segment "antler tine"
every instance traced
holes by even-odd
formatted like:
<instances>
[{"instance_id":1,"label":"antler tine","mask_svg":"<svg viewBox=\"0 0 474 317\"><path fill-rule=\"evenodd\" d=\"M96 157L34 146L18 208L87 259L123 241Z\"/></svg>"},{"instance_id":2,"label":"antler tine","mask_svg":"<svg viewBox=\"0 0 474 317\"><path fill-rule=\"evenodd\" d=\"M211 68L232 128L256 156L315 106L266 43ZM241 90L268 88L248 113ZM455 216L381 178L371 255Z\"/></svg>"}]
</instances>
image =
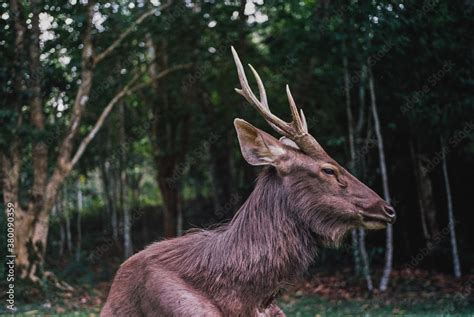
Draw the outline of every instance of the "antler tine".
<instances>
[{"instance_id":1,"label":"antler tine","mask_svg":"<svg viewBox=\"0 0 474 317\"><path fill-rule=\"evenodd\" d=\"M239 80L241 85L241 89L235 89L238 93L245 97L249 103L253 104L259 109L257 110L263 111L265 110L265 106L262 107L262 104L254 94L251 89L249 84L242 64L239 58L237 53L233 47L231 47L232 52L237 69Z\"/></svg>"},{"instance_id":2,"label":"antler tine","mask_svg":"<svg viewBox=\"0 0 474 317\"><path fill-rule=\"evenodd\" d=\"M259 90L261 100L258 99L252 91L249 84L242 64L235 49L231 45L231 49L233 56L237 69L239 79L242 89L235 89L237 93L243 96L249 103L254 105L255 107L269 124L275 130L279 133L286 136L291 137L292 133L291 128L288 123L287 123L271 113L268 104L265 89L262 81L260 77L254 68L250 65L249 65L256 79Z\"/></svg>"},{"instance_id":3,"label":"antler tine","mask_svg":"<svg viewBox=\"0 0 474 317\"><path fill-rule=\"evenodd\" d=\"M303 126L305 132L308 133L309 133L306 118L302 109L300 109L300 116Z\"/></svg>"},{"instance_id":4,"label":"antler tine","mask_svg":"<svg viewBox=\"0 0 474 317\"><path fill-rule=\"evenodd\" d=\"M298 111L297 106L293 98L290 90L289 85L286 85L286 91L289 103L292 116L292 123L297 133L301 135L305 134L306 132Z\"/></svg>"},{"instance_id":5,"label":"antler tine","mask_svg":"<svg viewBox=\"0 0 474 317\"><path fill-rule=\"evenodd\" d=\"M249 103L253 105L275 131L292 140L299 146L302 151L311 156L318 157L325 155L325 151L319 144L314 137L309 134L306 118L302 110L299 112L288 85L286 86L286 90L292 115L292 122L287 122L272 114L269 108L265 88L263 83L257 71L250 65L249 66L255 77L259 89L260 101L252 91L246 77L244 69L235 49L231 46L232 54L237 68L241 89L236 89L237 93L243 96Z\"/></svg>"},{"instance_id":6,"label":"antler tine","mask_svg":"<svg viewBox=\"0 0 474 317\"><path fill-rule=\"evenodd\" d=\"M268 112L271 112L269 108L268 102L267 99L266 90L260 76L253 66L250 64L248 64L256 80L259 90L260 99L262 104L262 106L264 106ZM268 121L267 121L272 128L277 132L283 135L287 134L280 128L276 125Z\"/></svg>"},{"instance_id":7,"label":"antler tine","mask_svg":"<svg viewBox=\"0 0 474 317\"><path fill-rule=\"evenodd\" d=\"M263 106L270 112L267 99L266 92L264 85L258 73L251 64L248 64L248 65L252 72L257 82L257 83L259 90L260 100Z\"/></svg>"},{"instance_id":8,"label":"antler tine","mask_svg":"<svg viewBox=\"0 0 474 317\"><path fill-rule=\"evenodd\" d=\"M232 46L231 48L232 52L237 69L239 80L242 88L241 89L235 88L235 91L241 95L245 97L248 102L252 102L252 99L248 95L249 85L241 62L234 48Z\"/></svg>"}]
</instances>

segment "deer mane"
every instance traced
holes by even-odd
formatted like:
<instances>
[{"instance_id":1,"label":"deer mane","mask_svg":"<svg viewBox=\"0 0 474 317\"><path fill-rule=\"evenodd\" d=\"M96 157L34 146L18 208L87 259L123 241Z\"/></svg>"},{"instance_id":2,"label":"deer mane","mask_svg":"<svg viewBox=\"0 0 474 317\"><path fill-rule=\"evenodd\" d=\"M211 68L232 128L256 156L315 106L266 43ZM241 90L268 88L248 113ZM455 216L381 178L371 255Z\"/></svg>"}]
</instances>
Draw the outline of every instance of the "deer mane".
<instances>
[{"instance_id":1,"label":"deer mane","mask_svg":"<svg viewBox=\"0 0 474 317\"><path fill-rule=\"evenodd\" d=\"M179 239L172 239L159 244L153 244L147 250L150 257L172 270L177 272L187 281L207 292L217 293L219 290L232 288L237 293L244 293L251 297L257 297L261 294L275 289L279 284L289 282L304 274L315 259L317 248L317 236L308 229L302 230L308 224L302 224L289 210L291 203L274 168L268 166L259 176L254 190L230 222L213 230L194 230ZM154 252L152 248L159 247L161 252Z\"/></svg>"}]
</instances>

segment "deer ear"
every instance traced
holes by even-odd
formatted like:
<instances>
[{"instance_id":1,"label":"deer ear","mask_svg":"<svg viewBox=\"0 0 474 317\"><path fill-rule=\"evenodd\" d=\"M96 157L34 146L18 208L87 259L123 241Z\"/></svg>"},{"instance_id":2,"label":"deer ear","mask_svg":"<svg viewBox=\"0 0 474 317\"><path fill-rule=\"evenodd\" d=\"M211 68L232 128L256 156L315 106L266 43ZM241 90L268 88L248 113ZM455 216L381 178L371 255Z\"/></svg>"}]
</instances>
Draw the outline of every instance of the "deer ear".
<instances>
[{"instance_id":1,"label":"deer ear","mask_svg":"<svg viewBox=\"0 0 474 317\"><path fill-rule=\"evenodd\" d=\"M258 129L242 119L234 119L234 125L236 129L241 150L243 156L248 163L255 166L262 165L274 165L275 167L279 158L286 154L285 146L275 138L267 133Z\"/></svg>"}]
</instances>

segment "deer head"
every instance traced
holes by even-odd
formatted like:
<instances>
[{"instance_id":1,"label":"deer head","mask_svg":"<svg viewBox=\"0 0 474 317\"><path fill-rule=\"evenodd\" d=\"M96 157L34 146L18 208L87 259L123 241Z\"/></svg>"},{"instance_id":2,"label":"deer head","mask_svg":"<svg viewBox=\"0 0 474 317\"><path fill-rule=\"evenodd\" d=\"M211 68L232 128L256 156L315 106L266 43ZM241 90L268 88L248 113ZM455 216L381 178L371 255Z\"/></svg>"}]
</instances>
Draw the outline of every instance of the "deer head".
<instances>
[{"instance_id":1,"label":"deer head","mask_svg":"<svg viewBox=\"0 0 474 317\"><path fill-rule=\"evenodd\" d=\"M259 91L259 99L252 91L247 80L243 66L236 52L232 46L232 52L237 68L241 89L236 89L263 117L275 131L283 136L279 140L241 119L235 119L234 123L243 157L251 165L267 165L276 170L288 195L288 200L292 202L293 206L288 212L292 212L315 233L333 242L338 242L350 228L361 227L368 229L381 229L386 227L387 223L393 223L396 217L394 209L377 194L351 174L328 155L313 136L309 134L305 117L302 110L298 110L287 84L286 89L293 121L287 122L274 115L270 110L267 100L266 92L261 78L253 67L249 66L255 77Z\"/></svg>"}]
</instances>

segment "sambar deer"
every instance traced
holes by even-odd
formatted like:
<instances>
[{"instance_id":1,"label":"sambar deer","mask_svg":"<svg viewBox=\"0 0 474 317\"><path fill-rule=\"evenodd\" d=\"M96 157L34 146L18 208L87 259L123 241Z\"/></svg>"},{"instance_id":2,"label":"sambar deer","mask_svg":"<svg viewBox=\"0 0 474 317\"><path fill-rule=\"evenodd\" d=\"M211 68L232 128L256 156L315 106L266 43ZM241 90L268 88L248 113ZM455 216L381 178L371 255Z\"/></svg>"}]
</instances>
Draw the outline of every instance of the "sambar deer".
<instances>
[{"instance_id":1,"label":"sambar deer","mask_svg":"<svg viewBox=\"0 0 474 317\"><path fill-rule=\"evenodd\" d=\"M237 68L241 89L235 89L261 114L274 130L284 137L279 140L241 119L235 119L234 123L243 157L251 165L266 166L259 176L254 190L230 222L216 229L193 231L181 237L154 243L122 264L116 275L101 316L285 316L274 301L275 294L284 285L302 276L316 258L317 248L328 244L338 245L346 232L353 228L381 229L396 219L394 209L370 189L332 159L309 132L303 111L299 112L288 87L286 89L292 116L292 122L285 122L270 112L264 86L257 72L249 65L257 81L260 99L252 92L237 53L231 48Z\"/></svg>"}]
</instances>

